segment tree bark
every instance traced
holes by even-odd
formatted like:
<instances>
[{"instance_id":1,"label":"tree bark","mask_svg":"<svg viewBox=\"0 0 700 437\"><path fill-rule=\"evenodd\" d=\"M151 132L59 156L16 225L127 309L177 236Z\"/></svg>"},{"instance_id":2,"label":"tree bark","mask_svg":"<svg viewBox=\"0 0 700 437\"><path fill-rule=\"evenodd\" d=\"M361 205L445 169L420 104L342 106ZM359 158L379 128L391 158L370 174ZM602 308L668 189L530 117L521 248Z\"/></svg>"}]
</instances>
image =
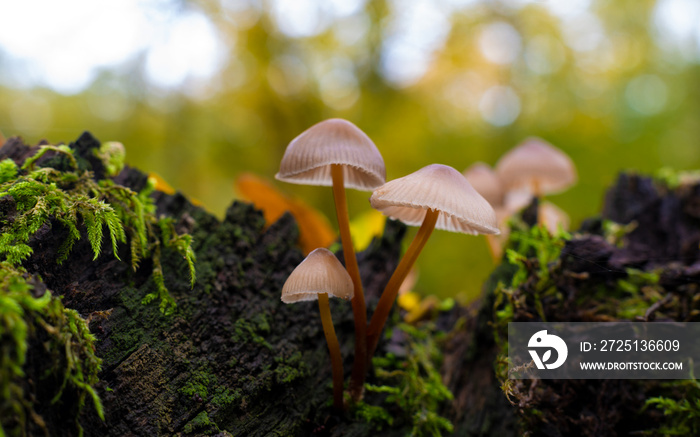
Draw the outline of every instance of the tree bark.
<instances>
[{"instance_id":1,"label":"tree bark","mask_svg":"<svg viewBox=\"0 0 700 437\"><path fill-rule=\"evenodd\" d=\"M127 247L120 247L120 261L106 251L96 261L85 237L78 242L66 263L56 264L57 251L66 236L60 226L42 226L30 243L35 252L23 265L34 279L37 296L46 288L63 297L63 304L90 320L89 327L97 338L96 353L103 361L96 389L104 405L105 421L100 420L89 401L80 418L86 436L220 435L225 436L367 436L379 434L371 424L350 415L333 412L330 363L316 304L284 305L279 294L288 275L303 258L296 244L297 227L289 214L270 226L252 206L235 201L221 221L181 196L155 192L156 213L174 218L176 230L193 235L198 280L191 289L185 260L175 252L164 251L162 259L166 285L178 304L174 314L164 316L156 303L142 304L142 298L155 289L150 260L145 259L135 272L131 269ZM458 436L519 435L526 430L533 435L612 435L630 430L653 429L663 418L656 412L639 421L640 408L656 387L653 383L549 381L536 387L521 385L516 406L507 401L493 367L500 351L494 337L495 284L509 282L517 268L505 261L485 284L482 299L467 308L457 307L435 318L439 330L449 333L443 343L441 377L455 398L436 412L450 419ZM697 319L697 282L700 277L700 187L697 183L672 190L657 187L648 179L623 174L607 196L602 217L621 223L638 223L619 245L609 243L598 218L584 223L580 234L568 241L552 268L553 281L566 299L544 301L544 312L553 320L611 319L609 314L591 312L599 302L586 301L589 306L572 304L592 287L625 278L627 266L647 271L662 267L659 284L675 297L656 306L653 312L675 321ZM56 403L49 402L61 376L46 377L47 369L54 369L41 353L41 336L30 337L24 385L51 436L74 436L79 431L70 417L76 410L69 395ZM398 262L405 226L389 220L383 236L357 257L370 312ZM351 307L346 301L330 303L348 377L352 364L354 326ZM71 146L100 179L106 176L91 152L100 144L87 133ZM36 151L11 138L0 151L0 160L9 157L20 163ZM146 175L127 167L114 181L138 191L146 184ZM379 342L378 356L403 347L395 337ZM515 310L514 320L531 320L536 311L526 305ZM407 435L412 430L403 421L380 435ZM366 403L381 402L383 397L367 392ZM0 207L6 219L13 214L6 200ZM390 333L399 317L391 317L386 330ZM528 298L528 281L517 292ZM532 208L523 216L534 225L532 216ZM378 383L372 373L367 382ZM528 274L536 279L535 266ZM13 418L2 418L3 425Z\"/></svg>"}]
</instances>

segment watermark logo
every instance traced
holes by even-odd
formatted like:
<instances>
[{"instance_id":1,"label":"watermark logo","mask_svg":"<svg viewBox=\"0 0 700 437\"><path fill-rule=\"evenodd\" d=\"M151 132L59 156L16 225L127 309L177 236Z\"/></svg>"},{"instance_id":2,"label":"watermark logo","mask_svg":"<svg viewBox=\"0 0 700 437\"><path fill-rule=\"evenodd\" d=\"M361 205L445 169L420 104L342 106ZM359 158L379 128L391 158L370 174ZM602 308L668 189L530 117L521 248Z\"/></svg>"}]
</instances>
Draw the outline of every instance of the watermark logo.
<instances>
[{"instance_id":1,"label":"watermark logo","mask_svg":"<svg viewBox=\"0 0 700 437\"><path fill-rule=\"evenodd\" d=\"M545 369L557 369L564 363L568 355L568 349L566 343L558 336L551 334L547 334L547 330L541 330L532 335L528 343L528 348L544 348L548 349L544 353L541 359L536 350L528 349L529 352L537 368L541 370ZM557 359L552 363L547 363L552 357L552 348L557 352Z\"/></svg>"},{"instance_id":2,"label":"watermark logo","mask_svg":"<svg viewBox=\"0 0 700 437\"><path fill-rule=\"evenodd\" d=\"M700 322L652 322L508 322L508 377L515 380L530 379L658 379L664 380L683 379L689 380L700 374Z\"/></svg>"}]
</instances>

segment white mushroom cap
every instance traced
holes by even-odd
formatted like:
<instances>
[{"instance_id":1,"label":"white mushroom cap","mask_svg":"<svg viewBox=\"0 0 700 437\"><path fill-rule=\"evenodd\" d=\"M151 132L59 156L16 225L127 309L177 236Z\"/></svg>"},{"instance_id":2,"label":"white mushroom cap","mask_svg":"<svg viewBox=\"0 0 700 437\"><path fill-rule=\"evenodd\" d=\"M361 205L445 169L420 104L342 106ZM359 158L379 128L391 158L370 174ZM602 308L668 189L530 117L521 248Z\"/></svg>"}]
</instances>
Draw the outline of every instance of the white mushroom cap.
<instances>
[{"instance_id":1,"label":"white mushroom cap","mask_svg":"<svg viewBox=\"0 0 700 437\"><path fill-rule=\"evenodd\" d=\"M318 294L325 293L331 296L348 300L352 299L354 292L353 283L348 273L332 252L324 248L318 248L311 252L295 269L290 275L283 286L281 300L285 303L318 300Z\"/></svg>"},{"instance_id":2,"label":"white mushroom cap","mask_svg":"<svg viewBox=\"0 0 700 437\"><path fill-rule=\"evenodd\" d=\"M499 234L495 212L488 202L475 190L463 175L451 167L438 164L432 164L404 177L390 181L375 190L369 200L372 206L391 218L400 220L408 225L417 226L421 224L428 209L440 211L435 228L469 234Z\"/></svg>"},{"instance_id":3,"label":"white mushroom cap","mask_svg":"<svg viewBox=\"0 0 700 437\"><path fill-rule=\"evenodd\" d=\"M564 152L541 139L532 137L527 139L519 145L501 157L496 166L496 173L502 182L505 189L509 190L523 188L531 189L537 184L541 194L551 194L565 190L576 182L577 178L576 170L572 161Z\"/></svg>"},{"instance_id":4,"label":"white mushroom cap","mask_svg":"<svg viewBox=\"0 0 700 437\"><path fill-rule=\"evenodd\" d=\"M463 174L480 195L486 199L494 208L501 206L503 203L504 194L500 180L494 171L489 165L482 162L476 162L464 171Z\"/></svg>"},{"instance_id":5,"label":"white mushroom cap","mask_svg":"<svg viewBox=\"0 0 700 437\"><path fill-rule=\"evenodd\" d=\"M275 175L276 179L291 183L312 185L331 186L332 182L330 167L333 163L343 165L345 187L369 191L383 184L387 178L383 159L375 145L367 135L351 122L341 119L329 119L314 125L299 135L288 145L280 165L280 171Z\"/></svg>"}]
</instances>

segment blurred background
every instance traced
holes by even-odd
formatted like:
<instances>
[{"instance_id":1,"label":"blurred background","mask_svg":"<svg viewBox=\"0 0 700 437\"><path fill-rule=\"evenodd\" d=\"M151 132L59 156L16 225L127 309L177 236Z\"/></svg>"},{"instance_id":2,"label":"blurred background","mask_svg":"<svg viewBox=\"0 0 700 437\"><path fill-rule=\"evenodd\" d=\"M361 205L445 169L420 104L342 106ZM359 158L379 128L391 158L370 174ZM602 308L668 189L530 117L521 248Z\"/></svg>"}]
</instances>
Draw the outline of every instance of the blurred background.
<instances>
[{"instance_id":1,"label":"blurred background","mask_svg":"<svg viewBox=\"0 0 700 437\"><path fill-rule=\"evenodd\" d=\"M19 135L30 144L45 138L53 143L73 141L86 129L103 141L121 141L126 147L128 164L155 173L220 217L235 196L234 181L244 171L272 179L288 142L312 124L329 117L348 118L371 136L384 156L388 179L398 178L436 161L463 170L477 160L493 165L502 154L530 135L540 136L568 153L577 165L580 180L574 188L549 199L570 214L573 227L600 210L604 190L624 168L650 174L665 166L680 169L700 168L700 0L160 0L25 0L0 2L0 130L6 137ZM436 231L419 259L420 276L414 288L418 293L473 299L492 266L484 239ZM330 190L274 182L276 188L304 199L335 221ZM356 217L369 210L368 192L349 192L350 214Z\"/></svg>"}]
</instances>

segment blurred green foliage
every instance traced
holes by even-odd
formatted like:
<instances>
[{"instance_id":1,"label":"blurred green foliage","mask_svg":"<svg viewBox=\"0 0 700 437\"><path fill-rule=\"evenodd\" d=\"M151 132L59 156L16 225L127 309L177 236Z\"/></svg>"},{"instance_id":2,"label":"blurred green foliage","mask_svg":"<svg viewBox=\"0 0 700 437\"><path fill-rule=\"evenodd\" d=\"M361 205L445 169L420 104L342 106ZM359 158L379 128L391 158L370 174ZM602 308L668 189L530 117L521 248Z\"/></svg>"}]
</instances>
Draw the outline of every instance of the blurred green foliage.
<instances>
[{"instance_id":1,"label":"blurred green foliage","mask_svg":"<svg viewBox=\"0 0 700 437\"><path fill-rule=\"evenodd\" d=\"M72 141L85 129L104 141L120 141L127 147L127 163L155 173L220 216L235 195L231 186L237 174L247 170L272 178L288 142L313 123L332 117L348 118L368 133L385 157L388 179L398 178L431 163L443 163L462 170L477 160L493 165L503 153L530 135L540 136L570 154L580 172L579 185L550 199L570 214L575 228L582 218L598 213L605 188L622 168L650 173L662 166L688 170L700 166L700 53L694 58L661 43L656 18L662 0L574 1L571 12L558 13L546 5L557 1L436 1L422 13L426 1L361 1L351 14L334 16L314 1L321 19L314 31L299 37L288 30L278 7L283 1L188 0L162 3L176 12L195 8L210 17L228 50L222 71L208 83L186 83L178 89L165 89L149 83L141 57L120 69L103 71L89 89L69 97L44 88L18 89L0 88L0 128L6 136L21 135L29 144L45 138L54 143ZM415 290L427 295L475 297L492 266L484 239L436 231L417 263L421 273ZM309 201L334 220L330 189L276 183L280 189ZM350 214L358 215L369 208L369 193L353 192L349 194ZM406 47L423 50L415 62L393 63ZM405 31L411 13L420 17L417 37ZM397 80L416 66L426 72Z\"/></svg>"}]
</instances>

